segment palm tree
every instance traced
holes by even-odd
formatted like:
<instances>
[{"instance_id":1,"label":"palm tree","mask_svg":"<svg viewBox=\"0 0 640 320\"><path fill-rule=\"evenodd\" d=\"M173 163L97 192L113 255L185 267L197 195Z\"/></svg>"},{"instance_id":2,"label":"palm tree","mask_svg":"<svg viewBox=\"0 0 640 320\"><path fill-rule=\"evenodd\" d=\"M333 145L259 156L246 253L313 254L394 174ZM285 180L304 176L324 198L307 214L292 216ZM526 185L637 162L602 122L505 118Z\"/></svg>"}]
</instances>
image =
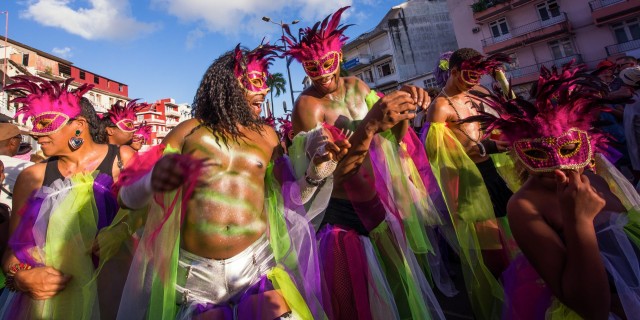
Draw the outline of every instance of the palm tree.
<instances>
[{"instance_id":1,"label":"palm tree","mask_svg":"<svg viewBox=\"0 0 640 320\"><path fill-rule=\"evenodd\" d=\"M270 76L267 80L267 84L270 89L271 95L271 103L272 109L274 108L273 98L274 92L275 90L275 96L277 97L284 93L286 93L286 85L287 83L282 73L274 73L270 75ZM272 111L272 115L273 113L273 109Z\"/></svg>"}]
</instances>

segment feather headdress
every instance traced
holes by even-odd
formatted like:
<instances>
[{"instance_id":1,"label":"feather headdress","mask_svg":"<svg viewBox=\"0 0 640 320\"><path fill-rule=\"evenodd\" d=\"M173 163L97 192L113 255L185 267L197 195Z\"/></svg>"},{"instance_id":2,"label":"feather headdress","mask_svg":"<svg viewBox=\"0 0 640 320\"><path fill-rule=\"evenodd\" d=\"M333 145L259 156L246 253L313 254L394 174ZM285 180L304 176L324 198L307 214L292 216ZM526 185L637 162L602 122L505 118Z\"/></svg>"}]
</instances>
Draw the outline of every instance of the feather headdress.
<instances>
[{"instance_id":1,"label":"feather headdress","mask_svg":"<svg viewBox=\"0 0 640 320\"><path fill-rule=\"evenodd\" d=\"M585 73L582 69L574 67L569 63L559 71L555 66L552 70L542 67L536 89L532 91L533 103L521 98L508 99L501 95L488 94L474 91L480 101L497 112L499 117L483 111L479 115L465 119L464 122L481 122L488 135L495 130L499 131L503 140L507 141L512 145L517 156L528 168L534 171L548 172L557 169L576 169L590 164L594 153L604 146L605 136L592 126L600 111L606 110L606 104L620 102L607 99L608 87L596 77Z\"/></svg>"},{"instance_id":2,"label":"feather headdress","mask_svg":"<svg viewBox=\"0 0 640 320\"><path fill-rule=\"evenodd\" d=\"M292 34L288 25L284 25L283 27L287 35L282 37L287 44L289 49L284 54L301 62L306 72L313 80L326 75L335 73L338 69L341 58L341 52L342 45L349 39L344 35L344 31L351 25L340 25L340 20L343 13L349 6L338 9L333 15L327 16L322 22L318 22L311 28L308 27L300 30L301 37L299 41Z\"/></svg>"},{"instance_id":3,"label":"feather headdress","mask_svg":"<svg viewBox=\"0 0 640 320\"><path fill-rule=\"evenodd\" d=\"M486 56L479 55L470 59L463 61L460 68L462 79L466 82L472 85L478 84L482 75L488 74L492 74L497 68L502 67L504 63L510 63L511 59L508 55L500 53Z\"/></svg>"},{"instance_id":4,"label":"feather headdress","mask_svg":"<svg viewBox=\"0 0 640 320\"><path fill-rule=\"evenodd\" d=\"M294 137L290 136L293 131L293 127L291 119L291 113L288 113L283 117L276 118L279 125L279 130L281 140L289 139L290 140Z\"/></svg>"},{"instance_id":5,"label":"feather headdress","mask_svg":"<svg viewBox=\"0 0 640 320\"><path fill-rule=\"evenodd\" d=\"M93 87L93 85L85 84L71 91L69 87L74 78L70 78L63 82L51 80L51 81L32 76L16 76L11 78L15 83L4 87L4 90L18 96L11 101L23 104L16 112L16 118L22 115L25 123L30 117L33 125L31 134L36 135L47 135L56 132L70 120L81 114L81 110L80 101L83 95Z\"/></svg>"},{"instance_id":6,"label":"feather headdress","mask_svg":"<svg viewBox=\"0 0 640 320\"><path fill-rule=\"evenodd\" d=\"M269 89L267 80L270 75L268 69L274 60L278 56L277 51L281 48L268 44L262 44L255 49L250 51L243 50L239 43L234 51L234 74L246 90L250 92L266 94Z\"/></svg>"},{"instance_id":7,"label":"feather headdress","mask_svg":"<svg viewBox=\"0 0 640 320\"><path fill-rule=\"evenodd\" d=\"M141 124L141 126L140 124L134 133L134 139L140 139L144 141L149 141L151 134L152 130L151 126L145 123Z\"/></svg>"},{"instance_id":8,"label":"feather headdress","mask_svg":"<svg viewBox=\"0 0 640 320\"><path fill-rule=\"evenodd\" d=\"M134 123L136 118L136 114L141 111L145 108L148 107L148 103L136 103L140 99L135 99L130 101L124 106L117 103L113 105L106 115L113 124L123 131L128 132L134 132L136 128Z\"/></svg>"}]
</instances>

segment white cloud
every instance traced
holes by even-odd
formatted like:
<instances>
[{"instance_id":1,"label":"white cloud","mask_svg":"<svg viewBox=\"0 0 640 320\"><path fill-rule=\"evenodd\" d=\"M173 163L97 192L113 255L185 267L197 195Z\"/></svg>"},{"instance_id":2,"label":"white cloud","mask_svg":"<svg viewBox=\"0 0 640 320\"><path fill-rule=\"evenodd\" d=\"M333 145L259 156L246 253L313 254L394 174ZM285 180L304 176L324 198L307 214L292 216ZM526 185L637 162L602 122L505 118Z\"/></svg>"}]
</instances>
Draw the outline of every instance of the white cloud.
<instances>
[{"instance_id":1,"label":"white cloud","mask_svg":"<svg viewBox=\"0 0 640 320\"><path fill-rule=\"evenodd\" d=\"M67 59L71 57L72 57L71 48L69 47L59 48L55 47L52 49L52 53L62 58Z\"/></svg>"},{"instance_id":2,"label":"white cloud","mask_svg":"<svg viewBox=\"0 0 640 320\"><path fill-rule=\"evenodd\" d=\"M81 7L75 8L71 6L71 0L34 0L29 3L27 10L22 12L22 16L33 20L45 26L56 27L89 40L105 39L110 40L131 40L156 29L157 25L150 23L139 22L132 16L128 0L88 0L87 7Z\"/></svg>"},{"instance_id":3,"label":"white cloud","mask_svg":"<svg viewBox=\"0 0 640 320\"><path fill-rule=\"evenodd\" d=\"M226 0L222 1L200 0L152 0L153 4L186 22L198 22L208 31L234 35L241 33L246 33L256 36L263 36L267 33L273 33L280 31L275 26L267 24L259 19L263 16L269 16L274 19L283 17L286 8L287 16L302 20L305 25L309 25L331 13L343 6L352 4L353 0L335 0L331 1L323 0Z\"/></svg>"},{"instance_id":4,"label":"white cloud","mask_svg":"<svg viewBox=\"0 0 640 320\"><path fill-rule=\"evenodd\" d=\"M186 45L187 49L191 49L195 47L198 43L200 39L204 37L205 33L205 32L198 28L191 31L187 34Z\"/></svg>"}]
</instances>

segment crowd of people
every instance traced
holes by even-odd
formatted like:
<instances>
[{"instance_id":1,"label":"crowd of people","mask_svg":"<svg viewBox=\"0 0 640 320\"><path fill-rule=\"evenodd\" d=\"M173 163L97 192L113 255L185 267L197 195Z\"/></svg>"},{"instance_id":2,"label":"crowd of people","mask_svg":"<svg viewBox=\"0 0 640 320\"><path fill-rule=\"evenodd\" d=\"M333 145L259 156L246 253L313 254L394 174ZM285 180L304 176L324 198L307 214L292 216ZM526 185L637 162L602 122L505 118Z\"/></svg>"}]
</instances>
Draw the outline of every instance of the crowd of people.
<instances>
[{"instance_id":1,"label":"crowd of people","mask_svg":"<svg viewBox=\"0 0 640 320\"><path fill-rule=\"evenodd\" d=\"M28 134L37 139L45 159L33 164L14 162L21 140L18 126L0 123L0 152L9 186L1 190L0 249L4 281L0 285L0 319L447 319L440 297L464 296L475 319L632 319L640 310L640 196L634 184L639 179L640 103L640 69L629 56L618 61L620 72L614 79L607 64L590 73L574 65L542 70L528 100L514 94L501 68L509 59L504 55L485 56L467 47L443 55L435 70L442 91L431 93L410 85L385 95L374 91L358 78L339 75L346 27L339 22L346 6L312 27L302 28L297 38L285 27L286 48L263 43L251 50L239 45L220 56L206 69L193 101L193 118L177 125L160 144L140 153L142 142L149 138L150 126L135 126L136 113L147 106L134 100L114 107L100 118L84 95L92 85L70 89L71 80L60 82L18 75L4 90L17 96L18 114L32 126ZM300 62L313 84L299 95L290 117L275 120L261 117L271 62L284 56ZM424 115L421 132L411 129L416 114ZM482 76L496 79L494 89L479 85ZM612 125L621 125L623 140L616 136Z\"/></svg>"}]
</instances>

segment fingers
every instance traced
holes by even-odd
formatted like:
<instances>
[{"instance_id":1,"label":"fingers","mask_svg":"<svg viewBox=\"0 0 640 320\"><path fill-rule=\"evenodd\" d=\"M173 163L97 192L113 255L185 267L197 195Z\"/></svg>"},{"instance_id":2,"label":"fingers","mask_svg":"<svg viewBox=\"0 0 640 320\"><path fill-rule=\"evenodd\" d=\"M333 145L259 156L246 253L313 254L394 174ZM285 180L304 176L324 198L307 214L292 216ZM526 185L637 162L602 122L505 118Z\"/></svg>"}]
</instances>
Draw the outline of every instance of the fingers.
<instances>
[{"instance_id":1,"label":"fingers","mask_svg":"<svg viewBox=\"0 0 640 320\"><path fill-rule=\"evenodd\" d=\"M568 181L568 179L564 172L560 170L554 170L554 173L558 187L559 191L561 188L561 187L565 187Z\"/></svg>"}]
</instances>

